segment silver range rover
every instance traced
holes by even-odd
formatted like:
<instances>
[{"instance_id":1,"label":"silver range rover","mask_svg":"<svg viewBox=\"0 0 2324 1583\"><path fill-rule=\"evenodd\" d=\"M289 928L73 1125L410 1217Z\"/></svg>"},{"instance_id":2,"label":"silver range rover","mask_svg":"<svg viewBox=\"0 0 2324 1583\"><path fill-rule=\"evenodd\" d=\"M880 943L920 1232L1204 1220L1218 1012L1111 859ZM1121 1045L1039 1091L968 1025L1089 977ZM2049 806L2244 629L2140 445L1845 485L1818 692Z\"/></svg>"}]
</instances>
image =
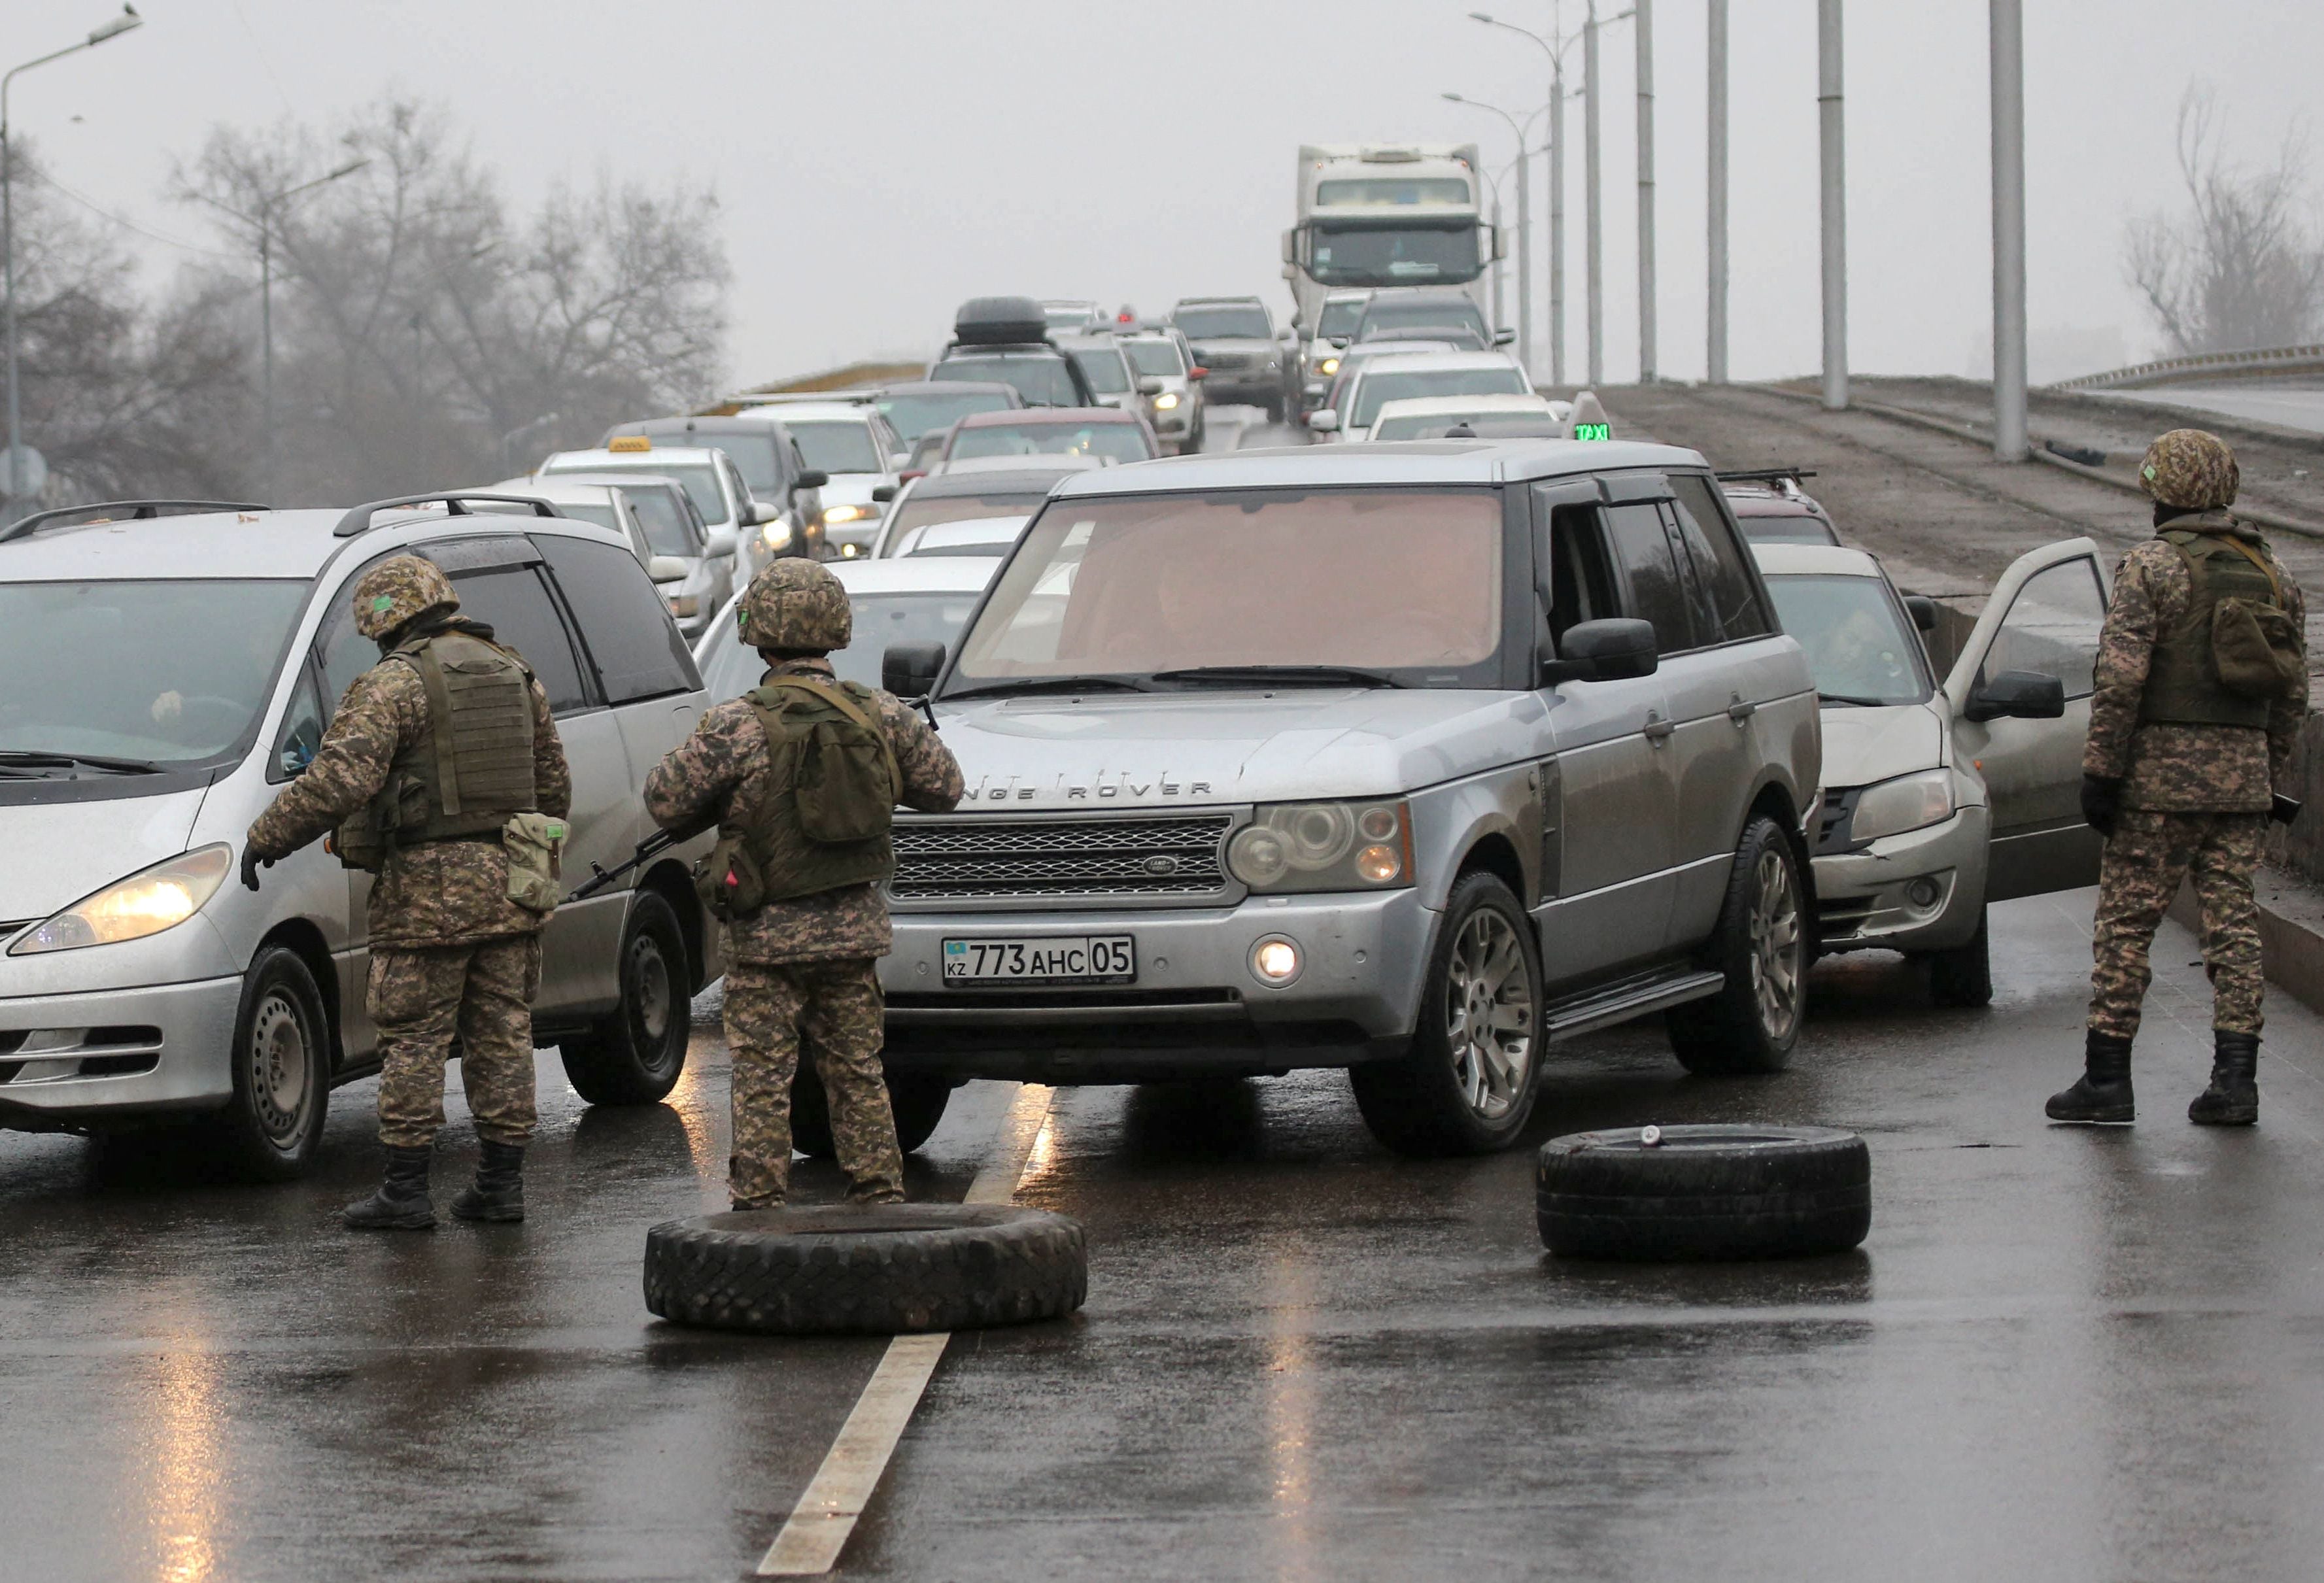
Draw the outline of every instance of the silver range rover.
<instances>
[{"instance_id":1,"label":"silver range rover","mask_svg":"<svg viewBox=\"0 0 2324 1583\"><path fill-rule=\"evenodd\" d=\"M1665 1010L1677 1057L1699 1072L1765 1072L1786 1063L1799 1026L1813 909L1804 825L1820 806L1817 702L1800 646L1784 634L1702 458L1668 446L1524 440L1250 451L1097 470L1062 481L1017 545L950 658L929 647L887 651L890 689L927 694L969 787L954 815L899 816L895 952L882 963L894 1071L1078 1082L1345 1066L1374 1133L1412 1154L1490 1150L1522 1130L1549 1045L1582 1031Z\"/></svg>"}]
</instances>

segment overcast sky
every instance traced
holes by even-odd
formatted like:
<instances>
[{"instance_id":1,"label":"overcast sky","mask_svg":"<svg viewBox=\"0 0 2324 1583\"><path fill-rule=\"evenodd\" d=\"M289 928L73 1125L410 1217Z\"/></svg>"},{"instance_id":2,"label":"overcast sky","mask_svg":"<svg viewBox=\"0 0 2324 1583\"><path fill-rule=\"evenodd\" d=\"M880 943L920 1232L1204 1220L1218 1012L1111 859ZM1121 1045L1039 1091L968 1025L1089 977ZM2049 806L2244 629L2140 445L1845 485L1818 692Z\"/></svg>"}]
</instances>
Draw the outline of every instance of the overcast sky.
<instances>
[{"instance_id":1,"label":"overcast sky","mask_svg":"<svg viewBox=\"0 0 2324 1583\"><path fill-rule=\"evenodd\" d=\"M392 91L444 101L514 199L529 203L556 179L640 175L715 186L736 279L730 368L738 384L936 342L961 297L1000 290L1093 297L1157 311L1181 294L1258 291L1284 314L1277 237L1291 217L1296 146L1304 141L1479 140L1495 169L1515 150L1499 119L1440 99L1449 88L1526 114L1547 98L1545 58L1532 45L1466 19L1476 0L1190 0L1130 5L1094 0L140 0L144 29L18 78L13 119L75 193L168 238L215 244L200 216L160 197L173 160L190 157L215 123L322 122ZM2257 159L2305 124L2324 47L2324 7L2312 0L2026 0L2030 314L2037 364L2072 330L2126 359L2148 354L2155 337L2120 269L2125 220L2177 198L2172 114L2190 80L2219 87L2231 147ZM1977 0L1851 0L1846 17L1851 365L1859 372L1972 373L1990 339L1987 7ZM1798 374L1819 365L1813 0L1732 0L1732 370L1738 378ZM1662 373L1698 378L1703 369L1703 0L1655 0ZM1635 39L1625 21L1603 30L1607 368L1613 380L1637 371ZM69 41L110 14L110 0L0 0L0 69ZM1569 356L1582 361L1582 105L1568 106ZM1496 14L1546 32L1550 0L1504 0ZM159 278L189 255L127 233ZM1545 179L1536 160L1536 225L1545 234Z\"/></svg>"}]
</instances>

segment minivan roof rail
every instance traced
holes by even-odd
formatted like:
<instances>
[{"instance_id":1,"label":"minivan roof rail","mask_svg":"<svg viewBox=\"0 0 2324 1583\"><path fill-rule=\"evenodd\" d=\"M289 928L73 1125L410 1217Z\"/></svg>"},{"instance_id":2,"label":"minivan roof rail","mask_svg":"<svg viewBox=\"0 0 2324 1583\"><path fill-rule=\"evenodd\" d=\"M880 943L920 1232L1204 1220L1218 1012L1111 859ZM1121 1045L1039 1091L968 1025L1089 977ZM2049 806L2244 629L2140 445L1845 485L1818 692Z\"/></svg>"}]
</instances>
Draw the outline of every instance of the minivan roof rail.
<instances>
[{"instance_id":1,"label":"minivan roof rail","mask_svg":"<svg viewBox=\"0 0 2324 1583\"><path fill-rule=\"evenodd\" d=\"M26 516L0 529L0 544L30 535L43 525L69 517L88 516L88 524L127 520L152 520L165 514L192 514L223 511L259 511L272 509L260 503L171 499L150 499L101 502L52 509Z\"/></svg>"},{"instance_id":2,"label":"minivan roof rail","mask_svg":"<svg viewBox=\"0 0 2324 1583\"><path fill-rule=\"evenodd\" d=\"M334 529L334 538L353 538L370 530L374 513L393 508L442 504L450 516L475 515L465 502L485 502L525 506L537 517L554 518L563 516L549 502L537 496L495 492L464 491L420 493L373 502L353 508L345 514Z\"/></svg>"}]
</instances>

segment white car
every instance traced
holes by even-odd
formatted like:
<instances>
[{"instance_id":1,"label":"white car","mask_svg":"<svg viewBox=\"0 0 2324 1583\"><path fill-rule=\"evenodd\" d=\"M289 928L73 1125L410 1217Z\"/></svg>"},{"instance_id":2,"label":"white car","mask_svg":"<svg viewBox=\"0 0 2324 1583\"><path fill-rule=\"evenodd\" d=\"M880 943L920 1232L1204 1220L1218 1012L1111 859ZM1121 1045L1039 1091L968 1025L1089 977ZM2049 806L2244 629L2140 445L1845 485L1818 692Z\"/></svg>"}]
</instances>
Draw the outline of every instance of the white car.
<instances>
[{"instance_id":1,"label":"white car","mask_svg":"<svg viewBox=\"0 0 2324 1583\"><path fill-rule=\"evenodd\" d=\"M1000 563L998 557L952 556L907 560L862 560L835 563L829 567L850 597L853 628L851 644L829 656L838 678L881 686L882 657L889 647L899 644L954 644ZM695 649L707 700L715 703L739 696L758 685L765 667L756 652L736 640L737 626L731 604L715 621Z\"/></svg>"},{"instance_id":2,"label":"white car","mask_svg":"<svg viewBox=\"0 0 2324 1583\"><path fill-rule=\"evenodd\" d=\"M1751 548L1784 630L1803 646L1819 691L1825 790L1812 859L1822 952L1886 948L1928 960L1934 999L1947 1006L1985 1005L1992 996L1986 919L1987 903L2095 883L2100 842L2080 814L2079 792L2097 646L2108 594L2107 575L2094 541L2079 538L2028 553L2006 569L1946 677L1937 680L1904 601L1872 555L1840 546L1760 543Z\"/></svg>"},{"instance_id":3,"label":"white car","mask_svg":"<svg viewBox=\"0 0 2324 1583\"><path fill-rule=\"evenodd\" d=\"M1347 379L1340 397L1346 409L1326 408L1311 414L1307 426L1316 433L1343 441L1363 441L1381 406L1392 400L1433 396L1522 395L1535 393L1528 376L1512 357L1498 353L1435 352L1378 355L1369 359Z\"/></svg>"},{"instance_id":4,"label":"white car","mask_svg":"<svg viewBox=\"0 0 2324 1583\"><path fill-rule=\"evenodd\" d=\"M825 542L832 553L862 555L870 547L899 478L907 447L878 410L871 404L835 400L821 403L798 402L746 411L740 416L766 418L789 434L809 468L827 474L821 489Z\"/></svg>"},{"instance_id":5,"label":"white car","mask_svg":"<svg viewBox=\"0 0 2324 1583\"><path fill-rule=\"evenodd\" d=\"M679 630L689 642L699 636L710 616L734 592L735 542L731 532L700 535L682 484L660 475L638 474L633 487L622 475L558 474L551 478L537 474L503 481L493 489L549 502L561 514L594 521L623 536L656 585Z\"/></svg>"},{"instance_id":6,"label":"white car","mask_svg":"<svg viewBox=\"0 0 2324 1583\"><path fill-rule=\"evenodd\" d=\"M1548 422L1562 422L1571 418L1572 403L1529 393L1521 395L1416 397L1389 400L1381 405L1368 437L1373 442L1442 437L1448 429L1465 423L1536 417Z\"/></svg>"},{"instance_id":7,"label":"white car","mask_svg":"<svg viewBox=\"0 0 2324 1583\"><path fill-rule=\"evenodd\" d=\"M605 448L552 453L539 465L537 475L635 472L671 477L682 484L702 517L706 533L732 532L739 544L750 545L753 566L781 554L816 554L821 543L820 528L812 526L805 536L794 532L778 507L754 500L738 467L725 451L715 447L657 445L645 435L616 435Z\"/></svg>"},{"instance_id":8,"label":"white car","mask_svg":"<svg viewBox=\"0 0 2324 1583\"><path fill-rule=\"evenodd\" d=\"M909 529L899 536L888 552L890 558L973 557L999 559L1012 548L1031 518L1028 515L977 517L929 524Z\"/></svg>"}]
</instances>

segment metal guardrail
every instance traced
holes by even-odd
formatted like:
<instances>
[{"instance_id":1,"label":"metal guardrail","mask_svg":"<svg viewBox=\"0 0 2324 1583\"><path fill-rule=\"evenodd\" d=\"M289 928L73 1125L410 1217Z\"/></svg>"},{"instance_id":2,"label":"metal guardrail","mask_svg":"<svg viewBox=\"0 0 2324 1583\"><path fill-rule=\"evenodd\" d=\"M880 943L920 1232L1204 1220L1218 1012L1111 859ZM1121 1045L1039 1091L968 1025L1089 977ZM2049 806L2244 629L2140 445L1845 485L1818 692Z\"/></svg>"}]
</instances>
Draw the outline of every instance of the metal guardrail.
<instances>
[{"instance_id":1,"label":"metal guardrail","mask_svg":"<svg viewBox=\"0 0 2324 1583\"><path fill-rule=\"evenodd\" d=\"M2056 391L2123 389L2230 378L2256 373L2292 374L2324 372L2324 345L2301 345L2201 354L2163 359L2055 382L2046 388Z\"/></svg>"}]
</instances>

